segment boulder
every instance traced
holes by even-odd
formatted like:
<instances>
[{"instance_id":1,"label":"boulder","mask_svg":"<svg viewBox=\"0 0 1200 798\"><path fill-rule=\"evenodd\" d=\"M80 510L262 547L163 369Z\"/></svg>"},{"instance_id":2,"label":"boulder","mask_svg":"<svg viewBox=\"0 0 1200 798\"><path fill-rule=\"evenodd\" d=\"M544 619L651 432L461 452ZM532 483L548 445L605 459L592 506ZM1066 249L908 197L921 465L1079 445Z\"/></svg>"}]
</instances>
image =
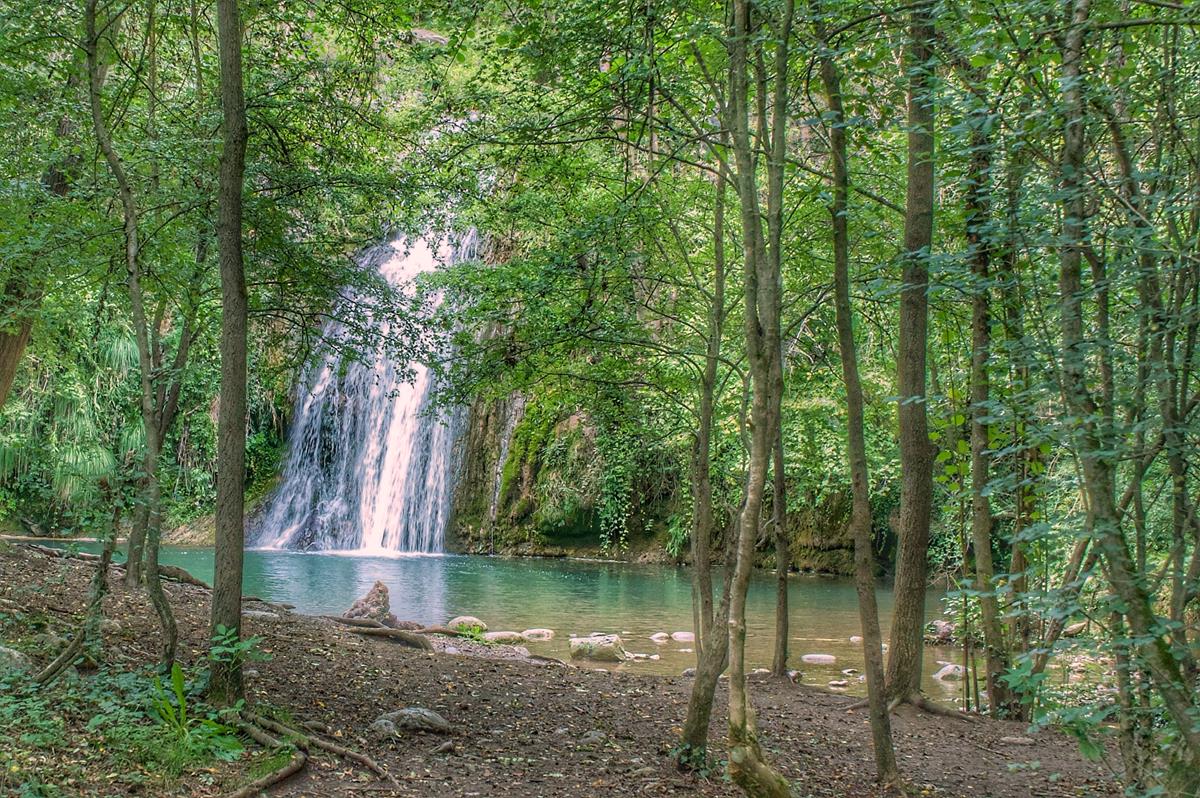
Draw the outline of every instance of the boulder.
<instances>
[{"instance_id":1,"label":"boulder","mask_svg":"<svg viewBox=\"0 0 1200 798\"><path fill-rule=\"evenodd\" d=\"M942 681L959 681L963 679L963 666L953 663L943 663L943 667L933 674L933 678Z\"/></svg>"},{"instance_id":2,"label":"boulder","mask_svg":"<svg viewBox=\"0 0 1200 798\"><path fill-rule=\"evenodd\" d=\"M695 642L695 633L684 631L678 631L671 634L671 639L680 642Z\"/></svg>"},{"instance_id":3,"label":"boulder","mask_svg":"<svg viewBox=\"0 0 1200 798\"><path fill-rule=\"evenodd\" d=\"M27 673L32 670L32 661L20 651L0 645L0 679L20 673Z\"/></svg>"},{"instance_id":4,"label":"boulder","mask_svg":"<svg viewBox=\"0 0 1200 798\"><path fill-rule=\"evenodd\" d=\"M276 613L267 611L253 610L249 610L243 609L242 614L242 618L252 618L262 620L277 620L281 617Z\"/></svg>"},{"instance_id":5,"label":"boulder","mask_svg":"<svg viewBox=\"0 0 1200 798\"><path fill-rule=\"evenodd\" d=\"M446 626L453 630L457 630L461 628L470 629L477 629L482 632L488 632L488 626L481 620L473 616L467 615L463 615L454 617L447 622Z\"/></svg>"},{"instance_id":6,"label":"boulder","mask_svg":"<svg viewBox=\"0 0 1200 798\"><path fill-rule=\"evenodd\" d=\"M482 635L485 642L500 644L517 644L526 641L522 634L514 631L496 631L494 632L487 632Z\"/></svg>"},{"instance_id":7,"label":"boulder","mask_svg":"<svg viewBox=\"0 0 1200 798\"><path fill-rule=\"evenodd\" d=\"M368 733L378 738L393 736L401 731L409 731L442 734L450 734L453 730L451 724L442 716L436 712L422 707L407 707L380 715L368 728Z\"/></svg>"},{"instance_id":8,"label":"boulder","mask_svg":"<svg viewBox=\"0 0 1200 798\"><path fill-rule=\"evenodd\" d=\"M848 682L845 680L833 680L828 682L828 687L838 689L843 689L848 686Z\"/></svg>"},{"instance_id":9,"label":"boulder","mask_svg":"<svg viewBox=\"0 0 1200 798\"><path fill-rule=\"evenodd\" d=\"M937 645L948 645L953 643L956 638L956 628L954 624L943 619L935 619L926 627L926 631L924 637L926 643Z\"/></svg>"},{"instance_id":10,"label":"boulder","mask_svg":"<svg viewBox=\"0 0 1200 798\"><path fill-rule=\"evenodd\" d=\"M695 676L696 672L696 668L689 667L684 670L681 675L686 678L690 678Z\"/></svg>"},{"instance_id":11,"label":"boulder","mask_svg":"<svg viewBox=\"0 0 1200 798\"><path fill-rule=\"evenodd\" d=\"M801 657L801 661L807 664L820 665L833 665L836 661L836 657L828 654L812 653L814 654L806 654Z\"/></svg>"},{"instance_id":12,"label":"boulder","mask_svg":"<svg viewBox=\"0 0 1200 798\"><path fill-rule=\"evenodd\" d=\"M367 594L363 597L355 601L351 608L343 614L343 618L354 619L367 619L376 621L386 626L391 626L399 621L390 613L390 600L387 586L382 581L376 581Z\"/></svg>"},{"instance_id":13,"label":"boulder","mask_svg":"<svg viewBox=\"0 0 1200 798\"><path fill-rule=\"evenodd\" d=\"M613 634L600 634L587 637L574 637L569 639L570 655L572 659L584 659L602 662L623 662L627 657L620 636Z\"/></svg>"},{"instance_id":14,"label":"boulder","mask_svg":"<svg viewBox=\"0 0 1200 798\"><path fill-rule=\"evenodd\" d=\"M667 632L658 632L650 635L650 640L659 645L664 645L672 638Z\"/></svg>"},{"instance_id":15,"label":"boulder","mask_svg":"<svg viewBox=\"0 0 1200 798\"><path fill-rule=\"evenodd\" d=\"M552 629L544 628L525 629L521 634L524 640L532 642L548 641L554 638L555 633Z\"/></svg>"}]
</instances>

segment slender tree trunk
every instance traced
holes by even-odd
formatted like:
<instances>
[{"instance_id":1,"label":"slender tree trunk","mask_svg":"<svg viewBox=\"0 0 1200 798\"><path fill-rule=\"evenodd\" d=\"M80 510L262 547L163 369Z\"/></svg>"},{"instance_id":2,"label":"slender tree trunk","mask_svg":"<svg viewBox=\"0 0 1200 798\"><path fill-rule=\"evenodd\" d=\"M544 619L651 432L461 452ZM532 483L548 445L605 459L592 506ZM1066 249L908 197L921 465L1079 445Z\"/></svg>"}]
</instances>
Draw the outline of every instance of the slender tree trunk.
<instances>
[{"instance_id":1,"label":"slender tree trunk","mask_svg":"<svg viewBox=\"0 0 1200 798\"><path fill-rule=\"evenodd\" d=\"M829 114L829 136L832 161L832 198L830 209L833 240L836 321L847 402L848 453L852 490L851 533L854 544L855 581L858 599L868 694L868 708L877 776L882 785L892 785L899 781L885 690L882 636L879 624L875 580L875 563L871 535L872 518L869 495L869 477L864 430L864 400L858 367L850 292L848 216L849 176L844 114L839 73L825 42L824 25L814 2L817 31L821 46L820 73Z\"/></svg>"},{"instance_id":2,"label":"slender tree trunk","mask_svg":"<svg viewBox=\"0 0 1200 798\"><path fill-rule=\"evenodd\" d=\"M888 695L894 699L907 699L919 694L922 669L928 546L932 505L932 476L933 450L927 428L926 361L928 315L928 262L932 245L934 198L934 125L932 46L935 36L932 3L924 3L913 9L905 58L908 74L907 193L904 222L904 250L898 336L897 376L899 447L902 472L895 599L887 673Z\"/></svg>"},{"instance_id":3,"label":"slender tree trunk","mask_svg":"<svg viewBox=\"0 0 1200 798\"><path fill-rule=\"evenodd\" d=\"M142 421L145 435L145 449L143 465L145 490L144 498L150 517L149 539L154 540L158 532L153 527L161 517L157 464L161 448L160 427L154 401L154 375L141 280L138 210L131 182L120 158L114 149L101 104L101 71L98 54L100 40L97 31L97 0L88 0L85 7L86 54L88 69L90 106L94 133L107 164L117 184L123 215L127 282L139 359ZM159 618L163 633L161 663L163 670L169 670L174 661L177 635L173 613L163 593L155 560L146 574L151 601Z\"/></svg>"},{"instance_id":4,"label":"slender tree trunk","mask_svg":"<svg viewBox=\"0 0 1200 798\"><path fill-rule=\"evenodd\" d=\"M989 132L990 116L986 103L980 98L973 110L971 124L971 156L967 177L967 234L970 263L975 285L972 303L971 412L971 535L975 558L975 588L979 595L982 629L985 647L985 681L990 713L997 718L1011 707L1011 693L1001 677L1008 669L1008 658L1001 627L999 607L995 591L991 540L992 518L987 489L990 479L989 410L990 386L988 363L991 354L990 269L993 246L988 231L991 220L991 178L993 142ZM972 82L977 86L983 86L987 73L981 71Z\"/></svg>"},{"instance_id":5,"label":"slender tree trunk","mask_svg":"<svg viewBox=\"0 0 1200 798\"><path fill-rule=\"evenodd\" d=\"M773 397L774 362L779 353L781 294L778 252L769 254L762 228L756 176L756 161L750 135L748 42L751 34L751 4L746 0L734 3L733 30L730 39L730 117L743 236L746 357L752 381L749 462L745 494L735 542L736 556L730 594L729 639L730 673L729 696L729 769L732 779L750 796L788 797L789 785L766 761L758 741L754 712L747 693L745 675L746 599L761 518L766 479L779 420L777 397ZM781 125L786 97L787 46L790 33L792 2L786 4L776 60L774 125ZM773 149L768 169L768 215L782 199L782 166Z\"/></svg>"},{"instance_id":6,"label":"slender tree trunk","mask_svg":"<svg viewBox=\"0 0 1200 798\"><path fill-rule=\"evenodd\" d=\"M720 673L725 669L728 650L726 623L728 611L728 590L724 590L718 611L714 614L711 554L713 523L711 472L711 443L714 409L725 314L726 263L724 246L725 174L717 176L713 223L714 268L712 302L708 315L705 363L700 386L700 404L692 466L693 498L693 519L690 542L693 565L693 591L697 618L697 664L686 716L682 729L679 762L684 767L705 765L712 704Z\"/></svg>"},{"instance_id":7,"label":"slender tree trunk","mask_svg":"<svg viewBox=\"0 0 1200 798\"><path fill-rule=\"evenodd\" d=\"M784 467L785 460L781 423L775 437L773 476L772 520L776 559L776 625L772 672L774 676L785 677L787 673L789 622L789 608L788 597L790 561L790 550L786 529L786 481ZM776 389L781 392L783 387L783 378L777 375Z\"/></svg>"},{"instance_id":8,"label":"slender tree trunk","mask_svg":"<svg viewBox=\"0 0 1200 798\"><path fill-rule=\"evenodd\" d=\"M224 628L240 638L241 604L244 543L244 498L247 359L247 299L242 250L242 196L247 135L241 59L242 30L237 0L217 0L221 98L224 142L219 172L217 237L222 293L221 374L218 434L215 569L210 632L215 636ZM210 697L219 704L230 704L242 696L242 674L239 660L213 661Z\"/></svg>"}]
</instances>

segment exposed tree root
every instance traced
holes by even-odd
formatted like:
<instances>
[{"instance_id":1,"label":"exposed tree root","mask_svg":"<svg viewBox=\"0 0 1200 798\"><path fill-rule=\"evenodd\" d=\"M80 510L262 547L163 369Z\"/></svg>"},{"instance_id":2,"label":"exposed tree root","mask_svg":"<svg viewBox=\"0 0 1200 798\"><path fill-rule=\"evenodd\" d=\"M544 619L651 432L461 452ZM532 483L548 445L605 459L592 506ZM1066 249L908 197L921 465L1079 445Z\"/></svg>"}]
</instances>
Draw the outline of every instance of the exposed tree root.
<instances>
[{"instance_id":1,"label":"exposed tree root","mask_svg":"<svg viewBox=\"0 0 1200 798\"><path fill-rule=\"evenodd\" d=\"M339 616L329 615L323 615L319 618L332 621L339 624L352 627L363 628L387 628L385 625L378 621L368 618L347 618Z\"/></svg>"},{"instance_id":2,"label":"exposed tree root","mask_svg":"<svg viewBox=\"0 0 1200 798\"><path fill-rule=\"evenodd\" d=\"M282 735L295 742L298 747L305 750L315 747L337 755L361 765L392 784L398 786L393 776L369 756L317 737L306 735L298 730L252 712L246 711L242 714L254 724Z\"/></svg>"},{"instance_id":3,"label":"exposed tree root","mask_svg":"<svg viewBox=\"0 0 1200 798\"><path fill-rule=\"evenodd\" d=\"M81 629L70 642L56 657L34 676L34 681L40 685L45 685L51 682L68 667L82 654L85 632Z\"/></svg>"},{"instance_id":4,"label":"exposed tree root","mask_svg":"<svg viewBox=\"0 0 1200 798\"><path fill-rule=\"evenodd\" d=\"M931 714L975 723L979 717L949 707L945 707L930 700L918 692L914 692L909 694L895 698L889 703L888 711L893 712L901 705L906 703Z\"/></svg>"},{"instance_id":5,"label":"exposed tree root","mask_svg":"<svg viewBox=\"0 0 1200 798\"><path fill-rule=\"evenodd\" d=\"M894 712L900 705L907 704L934 715L962 720L969 722L975 722L979 719L976 715L940 705L928 699L920 693L912 693L912 694L895 698L888 704L888 712ZM868 699L862 699L846 707L845 711L849 713L868 707Z\"/></svg>"},{"instance_id":6,"label":"exposed tree root","mask_svg":"<svg viewBox=\"0 0 1200 798\"><path fill-rule=\"evenodd\" d=\"M300 771L306 765L308 757L302 748L296 747L293 754L283 766L263 776L231 793L226 794L223 798L251 798L267 788L283 781ZM242 721L237 724L241 730L265 748L269 750L281 750L286 746L252 722Z\"/></svg>"},{"instance_id":7,"label":"exposed tree root","mask_svg":"<svg viewBox=\"0 0 1200 798\"><path fill-rule=\"evenodd\" d=\"M418 633L402 630L386 628L364 628L352 627L348 630L353 633L365 636L383 638L402 645L421 650L432 651L433 647L429 641Z\"/></svg>"}]
</instances>

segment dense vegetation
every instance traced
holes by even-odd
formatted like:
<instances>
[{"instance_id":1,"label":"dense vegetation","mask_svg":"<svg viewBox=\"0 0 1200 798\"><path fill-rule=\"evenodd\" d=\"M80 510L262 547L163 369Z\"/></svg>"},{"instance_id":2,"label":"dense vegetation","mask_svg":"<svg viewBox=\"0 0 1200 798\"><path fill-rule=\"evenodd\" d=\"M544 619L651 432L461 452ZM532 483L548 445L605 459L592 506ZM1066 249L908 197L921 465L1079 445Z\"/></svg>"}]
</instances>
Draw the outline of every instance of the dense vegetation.
<instances>
[{"instance_id":1,"label":"dense vegetation","mask_svg":"<svg viewBox=\"0 0 1200 798\"><path fill-rule=\"evenodd\" d=\"M730 667L729 775L751 795L787 794L758 739L744 680L745 593L753 566L775 566L781 582L776 674L787 671L786 574L803 549L840 549L831 567L858 580L875 760L884 784L904 779L890 748L889 705L906 702L940 712L919 694L926 585L937 575L955 583L959 641L977 648L980 674L966 708L1069 727L1095 755L1113 735L1130 794L1194 795L1200 787L1200 532L1194 471L1200 323L1200 176L1197 17L1191 4L1152 0L870 3L778 0L703 2L253 3L158 0L73 6L9 0L0 12L0 117L5 131L0 196L0 509L9 525L61 535L130 536L129 585L145 583L164 627L163 663L173 658L173 621L157 586L160 530L216 512L220 627L236 628L243 495L270 489L300 368L322 349L372 352L377 334L347 295L394 319L387 347L435 363L445 403L519 409L500 473L498 516L480 495L460 499L460 535L470 542L576 539L618 550L644 539L693 564L698 624L696 685L678 751L682 764L703 766L716 677ZM456 235L474 229L485 241L478 258L444 265L413 299L355 263L362 246L394 234ZM1044 683L1066 628L1085 619L1116 694L1110 701L1066 701ZM880 569L895 571L896 609L885 663L873 589ZM218 663L214 702L233 703L240 676ZM321 339L331 316L349 336ZM82 645L40 675L53 680Z\"/></svg>"}]
</instances>

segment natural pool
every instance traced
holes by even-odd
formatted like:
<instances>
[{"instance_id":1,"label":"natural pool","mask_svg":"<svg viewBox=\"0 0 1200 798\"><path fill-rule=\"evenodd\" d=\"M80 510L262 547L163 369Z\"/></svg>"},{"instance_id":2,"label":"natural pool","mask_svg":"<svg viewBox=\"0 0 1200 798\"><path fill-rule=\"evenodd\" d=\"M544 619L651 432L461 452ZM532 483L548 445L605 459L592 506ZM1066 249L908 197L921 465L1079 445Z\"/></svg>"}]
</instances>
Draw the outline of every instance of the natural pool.
<instances>
[{"instance_id":1,"label":"natural pool","mask_svg":"<svg viewBox=\"0 0 1200 798\"><path fill-rule=\"evenodd\" d=\"M655 644L648 638L656 632L692 631L690 570L684 567L585 560L509 558L474 556L370 556L249 549L245 555L244 591L268 600L294 604L298 613L339 615L378 580L388 585L393 613L400 619L442 624L455 615L470 614L483 619L492 631L549 628L557 632L554 640L526 645L533 653L567 658L569 635L617 631L629 651L659 655L659 659L624 663L614 667L631 672L677 674L695 663L690 643ZM848 693L863 692L857 676L841 674L846 668L862 669L861 646L848 640L860 632L856 594L851 580L793 575L789 597L791 665L804 673L804 683L823 685L838 678L849 681ZM773 576L762 572L752 579L748 601L748 667L769 667L773 650L775 585ZM213 572L213 549L163 546L161 559L211 583ZM940 661L961 661L960 650L926 647L925 688L931 695L953 700L962 684L931 679ZM878 592L885 637L892 610L892 591L883 585ZM834 654L837 663L826 666L802 664L799 657L809 653ZM940 593L930 591L929 618L937 612Z\"/></svg>"}]
</instances>

